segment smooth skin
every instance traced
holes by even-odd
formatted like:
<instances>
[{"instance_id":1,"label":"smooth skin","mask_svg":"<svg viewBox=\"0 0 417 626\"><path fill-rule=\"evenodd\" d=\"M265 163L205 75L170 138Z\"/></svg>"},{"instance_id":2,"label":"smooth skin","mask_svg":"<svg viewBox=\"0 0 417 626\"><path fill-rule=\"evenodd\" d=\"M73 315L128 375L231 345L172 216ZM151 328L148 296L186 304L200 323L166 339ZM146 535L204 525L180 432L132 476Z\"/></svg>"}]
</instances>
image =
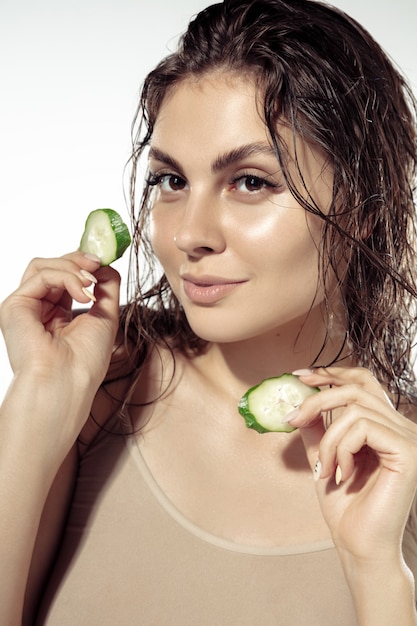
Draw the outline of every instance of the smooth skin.
<instances>
[{"instance_id":1,"label":"smooth skin","mask_svg":"<svg viewBox=\"0 0 417 626\"><path fill-rule=\"evenodd\" d=\"M292 342L314 301L314 310L309 316L316 329L323 323L320 307L322 293L318 283L318 263L317 244L321 234L321 221L306 213L290 193L280 170L264 125L258 112L252 83L215 75L203 81L181 85L163 105L152 137L150 165L151 175L158 181L151 218L151 238L154 251L163 265L174 292L180 301L194 330L203 338L221 343L273 339L284 327L283 340ZM332 172L320 155L309 146L300 145L303 172L310 191L320 206L327 206L331 197ZM216 279L237 285L225 300L218 298L204 306L187 288L190 281L215 282ZM235 310L245 310L245 315L237 316ZM283 128L283 135L291 142L288 132Z\"/></svg>"},{"instance_id":2,"label":"smooth skin","mask_svg":"<svg viewBox=\"0 0 417 626\"><path fill-rule=\"evenodd\" d=\"M251 371L258 369L258 380L288 369L288 365L309 361L325 327L320 308L317 242L321 226L311 216L307 216L286 187L273 156L263 149L237 161L227 157L245 150L241 146L268 144L268 137L258 111L253 85L233 77L212 76L196 83L182 84L164 104L152 138L150 169L160 180L152 216L152 244L195 332L219 344L212 346L213 363L220 353L224 363L249 362ZM394 410L384 390L369 373L361 368L329 368L301 378L307 384L333 387L307 400L292 424L299 427L312 470L319 459L322 471L316 487L321 509L340 554L354 598L358 600L358 614L362 624L394 623L399 607L405 623L416 624L410 575L403 563L400 546L402 533L415 493L417 481L417 430L415 424ZM331 172L320 154L308 145L301 146L303 175L312 196L324 210L330 202ZM184 280L208 276L236 279L236 289L208 306L198 303L199 291L187 294ZM325 433L322 415L332 412L335 424ZM301 328L303 340L297 353L291 348L297 343ZM387 580L393 590L392 599L387 596ZM244 378L246 371L242 366L234 368ZM231 376L220 367L218 377ZM359 453L365 445L371 450ZM377 576L386 583L377 584ZM408 617L403 609L408 604Z\"/></svg>"},{"instance_id":3,"label":"smooth skin","mask_svg":"<svg viewBox=\"0 0 417 626\"><path fill-rule=\"evenodd\" d=\"M0 322L7 346L14 377L0 411L0 561L1 565L0 622L6 626L16 626L22 623L23 605L26 590L27 602L24 623L30 624L43 578L52 558L67 508L77 464L76 440L87 419L92 402L107 369L113 347L118 321L119 275L110 268L99 269L100 261L77 252L58 259L35 259L29 266L17 291L3 302L0 309ZM91 300L83 290L92 282L83 272L95 273L97 282L95 303L88 314L71 319L70 307L73 299L85 305ZM30 568L31 574L27 590L26 586ZM42 524L38 535L38 527L43 514ZM36 543L35 559L31 554Z\"/></svg>"},{"instance_id":4,"label":"smooth skin","mask_svg":"<svg viewBox=\"0 0 417 626\"><path fill-rule=\"evenodd\" d=\"M395 410L381 386L367 370L362 368L322 368L301 374L301 380L309 384L324 386L324 390L314 397L307 398L291 421L292 425L299 427L310 463L316 462L315 468L318 494L323 515L330 529L355 600L361 625L376 623L379 618L381 624L395 623L399 615L404 616L404 624L415 623L413 612L406 613L407 581L412 585L412 579L402 559L400 541L411 506L415 506L415 488L417 481L415 454L417 442L417 430L414 422ZM336 418L326 432L320 416L330 410ZM399 613L395 614L395 592L405 603L398 606ZM376 601L378 589L380 594L379 605Z\"/></svg>"},{"instance_id":5,"label":"smooth skin","mask_svg":"<svg viewBox=\"0 0 417 626\"><path fill-rule=\"evenodd\" d=\"M267 546L282 542L300 543L333 537L352 593L361 626L383 626L401 621L403 626L416 625L413 580L401 557L401 537L417 484L417 429L415 423L394 409L381 385L366 371L345 360L342 367L305 371L321 342L327 323L322 310L317 245L321 232L320 222L305 213L288 191L269 147L269 139L258 112L255 88L250 81L231 76L212 75L193 83L184 82L167 97L157 121L150 154L151 183L155 186L151 225L152 245L195 332L210 341L207 352L190 360L178 354L172 387L154 406L132 411L133 424L142 428L138 441L150 469L163 490L183 513L207 530L237 542ZM32 261L18 289L0 306L0 320L15 376L0 413L0 622L6 626L21 625L26 581L29 577L24 623L30 624L31 611L41 591L37 585L56 549L80 453L75 443L81 430L84 443L95 435L88 416L91 405L103 424L110 409L99 394L93 399L108 367L117 330L119 277L112 268L99 268L99 262L78 252L56 259ZM246 428L237 411L237 401L247 388L264 378L295 369L306 384L324 386L324 391L307 399L290 422L300 429L294 433L260 435ZM329 203L332 175L323 157L310 146L300 145L303 169L309 192L325 211ZM169 356L161 350L162 361L151 357L132 400L153 398L171 375ZM94 302L89 312L71 319L71 299L87 304L91 273L95 275ZM337 335L322 358L330 360L339 346ZM325 431L322 415L332 411L333 424ZM320 459L321 473L312 474Z\"/></svg>"}]
</instances>

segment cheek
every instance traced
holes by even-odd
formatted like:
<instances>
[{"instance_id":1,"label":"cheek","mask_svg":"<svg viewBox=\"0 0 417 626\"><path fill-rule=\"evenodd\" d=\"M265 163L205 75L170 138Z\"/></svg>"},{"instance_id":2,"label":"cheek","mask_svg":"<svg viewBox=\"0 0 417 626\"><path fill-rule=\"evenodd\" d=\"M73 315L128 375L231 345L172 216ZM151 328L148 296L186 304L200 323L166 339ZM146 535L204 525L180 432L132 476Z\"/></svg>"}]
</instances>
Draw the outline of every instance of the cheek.
<instances>
[{"instance_id":1,"label":"cheek","mask_svg":"<svg viewBox=\"0 0 417 626\"><path fill-rule=\"evenodd\" d=\"M305 273L310 274L317 269L322 228L321 224L311 223L310 219L306 219L305 211L294 209L291 213L278 217L272 217L257 224L247 225L247 228L243 227L240 232L240 238L237 230L236 245L240 246L241 251L245 250L246 257L256 265L263 265L273 271L287 271L291 273L298 272L302 275L301 267L305 269Z\"/></svg>"},{"instance_id":2,"label":"cheek","mask_svg":"<svg viewBox=\"0 0 417 626\"><path fill-rule=\"evenodd\" d=\"M295 308L309 306L322 300L323 296L323 290L320 284L320 253L319 253L322 225L317 223L306 226L305 216L297 223L286 223L276 224L275 228L271 228L266 236L258 239L255 246L249 247L247 259L256 269L257 276L262 282L266 299L283 303L284 299L288 304L292 302Z\"/></svg>"},{"instance_id":3,"label":"cheek","mask_svg":"<svg viewBox=\"0 0 417 626\"><path fill-rule=\"evenodd\" d=\"M169 221L160 219L157 212L152 212L150 217L149 226L149 238L154 254L163 265L172 253L175 247L174 232L170 226Z\"/></svg>"}]
</instances>

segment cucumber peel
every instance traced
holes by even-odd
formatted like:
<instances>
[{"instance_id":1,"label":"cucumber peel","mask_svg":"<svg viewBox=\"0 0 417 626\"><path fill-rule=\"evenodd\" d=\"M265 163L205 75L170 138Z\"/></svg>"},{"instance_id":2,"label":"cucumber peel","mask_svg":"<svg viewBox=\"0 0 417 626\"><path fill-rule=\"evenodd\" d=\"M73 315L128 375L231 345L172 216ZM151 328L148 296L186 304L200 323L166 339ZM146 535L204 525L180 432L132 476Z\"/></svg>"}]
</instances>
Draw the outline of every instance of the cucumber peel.
<instances>
[{"instance_id":1,"label":"cucumber peel","mask_svg":"<svg viewBox=\"0 0 417 626\"><path fill-rule=\"evenodd\" d=\"M320 391L319 387L311 387L301 382L297 376L287 373L277 377L268 378L247 390L240 400L238 406L238 410L245 420L246 426L260 433L275 432L292 432L297 428L282 421L288 414L299 406L307 397Z\"/></svg>"},{"instance_id":2,"label":"cucumber peel","mask_svg":"<svg viewBox=\"0 0 417 626\"><path fill-rule=\"evenodd\" d=\"M128 228L118 213L112 209L105 208L93 210L88 216L85 225L85 229L80 242L80 250L85 253L93 254L99 257L103 267L110 264L122 256L131 243L131 237Z\"/></svg>"}]
</instances>

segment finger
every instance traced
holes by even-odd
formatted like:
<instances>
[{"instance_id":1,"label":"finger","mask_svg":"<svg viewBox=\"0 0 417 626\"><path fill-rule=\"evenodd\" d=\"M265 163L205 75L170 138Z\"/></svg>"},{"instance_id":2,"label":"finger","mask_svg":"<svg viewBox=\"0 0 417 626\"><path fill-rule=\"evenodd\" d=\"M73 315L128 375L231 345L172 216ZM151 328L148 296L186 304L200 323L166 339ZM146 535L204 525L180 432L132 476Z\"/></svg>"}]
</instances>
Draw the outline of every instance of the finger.
<instances>
[{"instance_id":1,"label":"finger","mask_svg":"<svg viewBox=\"0 0 417 626\"><path fill-rule=\"evenodd\" d=\"M24 282L19 289L15 292L15 296L38 301L45 299L50 303L55 304L59 302L65 293L80 303L86 303L92 299L85 290L89 280L83 276L79 271L69 271L47 267L42 269Z\"/></svg>"},{"instance_id":2,"label":"finger","mask_svg":"<svg viewBox=\"0 0 417 626\"><path fill-rule=\"evenodd\" d=\"M417 436L412 441L388 426L364 417L351 424L338 442L333 460L329 458L325 449L320 449L320 456L322 464L324 477L330 465L334 466L335 462L340 468L340 479L346 481L352 476L355 466L355 455L366 446L371 449L378 459L380 466L412 484L414 490L417 477L417 463L415 457L415 448L417 441Z\"/></svg>"},{"instance_id":3,"label":"finger","mask_svg":"<svg viewBox=\"0 0 417 626\"><path fill-rule=\"evenodd\" d=\"M342 416L346 416L355 407L360 407L372 410L375 414L379 414L381 419L387 418L402 427L412 427L412 422L404 417L395 410L385 396L371 394L369 391L358 385L353 384L339 387L334 387L322 389L320 393L314 394L305 399L295 414L291 417L290 421L291 425L299 428L304 427L315 422L318 415L332 414L332 421L335 422Z\"/></svg>"},{"instance_id":4,"label":"finger","mask_svg":"<svg viewBox=\"0 0 417 626\"><path fill-rule=\"evenodd\" d=\"M109 320L113 327L118 327L119 319L119 307L120 285L121 279L119 274L114 268L107 266L100 269L97 273L97 283L95 286L95 300L90 312L91 315L99 316L100 318Z\"/></svg>"},{"instance_id":5,"label":"finger","mask_svg":"<svg viewBox=\"0 0 417 626\"><path fill-rule=\"evenodd\" d=\"M313 472L317 469L317 464L320 458L320 444L325 433L325 428L323 423L323 419L319 419L315 423L304 428L300 428L299 431L310 467ZM317 472L314 475L316 479Z\"/></svg>"},{"instance_id":6,"label":"finger","mask_svg":"<svg viewBox=\"0 0 417 626\"><path fill-rule=\"evenodd\" d=\"M117 271L110 267L102 268L97 274L98 280L96 288L96 299L89 311L76 317L74 321L79 332L78 338L84 333L85 338L84 345L86 346L88 342L92 343L94 347L92 349L96 355L97 361L102 366L97 379L101 380L105 376L113 349L116 335L119 327L119 299L120 277ZM64 330L64 334L68 331L69 333L71 327L69 326Z\"/></svg>"},{"instance_id":7,"label":"finger","mask_svg":"<svg viewBox=\"0 0 417 626\"><path fill-rule=\"evenodd\" d=\"M380 424L393 430L397 427L394 423L384 419L376 412L361 406L351 405L344 412L342 417L332 423L331 427L327 430L320 443L318 454L322 465L322 476L326 477L332 474L341 461L345 469L349 468L353 471L353 459L347 454L343 454L344 448L343 442L346 435L350 430L355 428L355 424L359 423L363 420ZM399 434L403 434L399 428L398 429Z\"/></svg>"},{"instance_id":8,"label":"finger","mask_svg":"<svg viewBox=\"0 0 417 626\"><path fill-rule=\"evenodd\" d=\"M56 326L46 329L50 331L68 321L71 309L72 299L86 305L91 299L91 295L84 291L87 279L78 272L65 272L48 268L44 268L28 279L0 305L0 326L6 341L17 331L19 335L25 334L30 327L33 332L38 331L43 333L44 327L50 323Z\"/></svg>"},{"instance_id":9,"label":"finger","mask_svg":"<svg viewBox=\"0 0 417 626\"><path fill-rule=\"evenodd\" d=\"M324 368L320 367L309 370L299 370L293 373L298 376L307 384L315 386L340 386L349 385L360 386L369 393L390 402L385 390L372 373L367 368L359 367L350 367L346 368L340 367L334 367Z\"/></svg>"},{"instance_id":10,"label":"finger","mask_svg":"<svg viewBox=\"0 0 417 626\"><path fill-rule=\"evenodd\" d=\"M82 270L93 273L100 267L100 259L94 255L86 254L77 251L55 258L47 258L47 259L39 257L32 259L23 275L20 285L22 284L27 280L35 275L40 271L47 267L58 269L63 271L76 272Z\"/></svg>"}]
</instances>

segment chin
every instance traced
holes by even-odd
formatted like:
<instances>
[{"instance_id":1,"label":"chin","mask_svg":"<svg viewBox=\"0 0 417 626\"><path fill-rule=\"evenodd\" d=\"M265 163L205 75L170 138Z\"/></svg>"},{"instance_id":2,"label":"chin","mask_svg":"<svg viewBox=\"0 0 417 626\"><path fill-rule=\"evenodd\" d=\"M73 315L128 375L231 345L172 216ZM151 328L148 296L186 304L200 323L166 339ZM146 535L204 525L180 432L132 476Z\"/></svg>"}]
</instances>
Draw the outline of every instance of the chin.
<instances>
[{"instance_id":1,"label":"chin","mask_svg":"<svg viewBox=\"0 0 417 626\"><path fill-rule=\"evenodd\" d=\"M210 324L206 323L196 322L192 319L188 321L194 333L200 338L211 343L228 344L242 342L254 339L260 340L263 336L267 335L271 337L276 337L277 333L275 327L272 331L271 328L261 328L247 325L243 326L239 326L236 316L232 322L221 320L215 323Z\"/></svg>"}]
</instances>

